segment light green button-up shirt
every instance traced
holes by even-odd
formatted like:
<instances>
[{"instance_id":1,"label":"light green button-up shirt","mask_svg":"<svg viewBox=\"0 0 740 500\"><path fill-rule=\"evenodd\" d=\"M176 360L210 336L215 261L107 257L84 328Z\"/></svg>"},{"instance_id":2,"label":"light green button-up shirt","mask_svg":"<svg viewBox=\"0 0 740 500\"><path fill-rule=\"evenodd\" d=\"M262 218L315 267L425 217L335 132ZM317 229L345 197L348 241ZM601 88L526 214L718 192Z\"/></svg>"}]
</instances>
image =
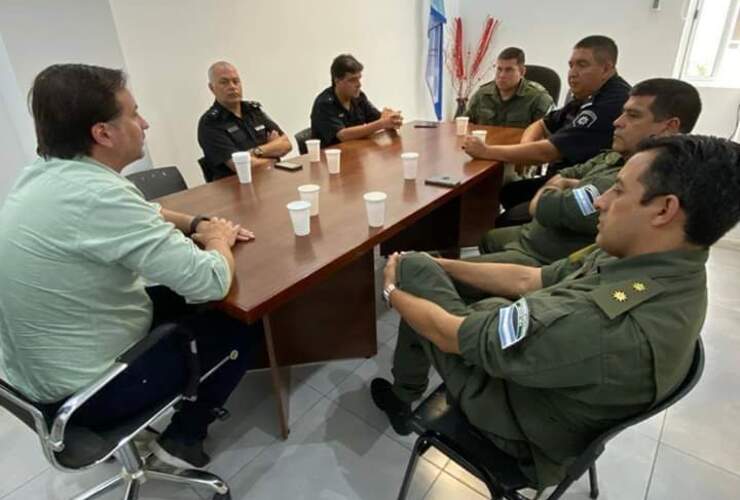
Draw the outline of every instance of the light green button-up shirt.
<instances>
[{"instance_id":1,"label":"light green button-up shirt","mask_svg":"<svg viewBox=\"0 0 740 500\"><path fill-rule=\"evenodd\" d=\"M44 402L58 401L92 382L111 366L116 357L147 334L151 326L152 304L145 290L145 280L166 286L193 303L222 299L230 287L231 277L226 259L217 252L202 250L161 216L159 205L145 201L140 191L122 175L88 157L72 160L40 159L23 170L0 212L0 368L10 384L35 401Z\"/></svg>"}]
</instances>

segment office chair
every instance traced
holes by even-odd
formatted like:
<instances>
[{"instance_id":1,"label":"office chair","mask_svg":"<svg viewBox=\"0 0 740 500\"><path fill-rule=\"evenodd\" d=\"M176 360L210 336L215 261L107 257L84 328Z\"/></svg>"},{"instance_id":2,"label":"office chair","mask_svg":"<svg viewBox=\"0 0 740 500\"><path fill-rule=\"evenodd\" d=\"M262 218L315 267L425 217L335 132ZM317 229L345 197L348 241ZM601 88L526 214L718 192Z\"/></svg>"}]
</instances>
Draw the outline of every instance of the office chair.
<instances>
[{"instance_id":1,"label":"office chair","mask_svg":"<svg viewBox=\"0 0 740 500\"><path fill-rule=\"evenodd\" d=\"M295 134L295 139L298 146L299 152L302 155L307 154L308 152L306 144L306 141L313 138L312 134L312 130L309 126L309 128L304 129Z\"/></svg>"},{"instance_id":2,"label":"office chair","mask_svg":"<svg viewBox=\"0 0 740 500\"><path fill-rule=\"evenodd\" d=\"M163 340L173 335L182 335L174 323L166 323L152 330L145 338L118 357L110 369L97 380L71 396L53 413L48 410L49 405L34 403L0 378L0 404L37 434L46 459L57 470L69 472L90 468L113 457L123 466L120 474L111 478L76 497L76 500L88 500L99 496L120 485L124 485L124 499L133 500L138 498L141 485L147 480L161 480L205 488L214 492L213 500L230 500L228 485L216 475L196 469L174 469L168 466L151 464L149 458L140 456L133 440L136 435L165 413L185 396L194 394L199 381L204 380L226 363L238 357L238 351L234 350L206 373L201 376L196 363L188 363L189 382L183 392L163 400L146 411L126 421L104 430L95 430L77 425L72 420L76 410L125 370L135 361Z\"/></svg>"},{"instance_id":3,"label":"office chair","mask_svg":"<svg viewBox=\"0 0 740 500\"><path fill-rule=\"evenodd\" d=\"M545 88L552 98L556 106L557 105L561 89L561 80L558 74L553 69L543 66L525 64L526 69L525 78L541 84Z\"/></svg>"},{"instance_id":4,"label":"office chair","mask_svg":"<svg viewBox=\"0 0 740 500\"><path fill-rule=\"evenodd\" d=\"M125 177L135 184L144 195L145 199L149 200L188 189L187 185L176 166L163 167L150 169L130 174Z\"/></svg>"},{"instance_id":5,"label":"office chair","mask_svg":"<svg viewBox=\"0 0 740 500\"><path fill-rule=\"evenodd\" d=\"M412 414L412 427L419 436L415 442L398 498L402 500L406 498L419 459L432 445L486 484L493 499L526 500L518 491L524 488L538 489L521 471L515 458L498 449L495 445L472 426L458 408L448 403L444 383L429 395ZM596 460L604 451L607 443L623 430L657 414L679 401L694 387L700 378L704 367L704 351L702 341L698 338L692 364L683 382L664 400L640 414L625 421L595 438L591 443L569 466L565 477L546 500L558 500L572 484L588 470L590 485L590 497L596 499L599 494L596 469Z\"/></svg>"}]
</instances>

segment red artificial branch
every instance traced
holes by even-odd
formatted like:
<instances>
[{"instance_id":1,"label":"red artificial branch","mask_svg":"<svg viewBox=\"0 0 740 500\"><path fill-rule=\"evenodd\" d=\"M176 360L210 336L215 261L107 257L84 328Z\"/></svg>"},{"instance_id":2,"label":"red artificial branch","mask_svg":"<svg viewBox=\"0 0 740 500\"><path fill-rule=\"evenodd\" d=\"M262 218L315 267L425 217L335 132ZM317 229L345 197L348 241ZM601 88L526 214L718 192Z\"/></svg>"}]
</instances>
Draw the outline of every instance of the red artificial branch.
<instances>
[{"instance_id":1,"label":"red artificial branch","mask_svg":"<svg viewBox=\"0 0 740 500\"><path fill-rule=\"evenodd\" d=\"M493 36L499 23L495 18L488 16L485 21L482 33L477 45L477 50L473 58L470 48L464 48L463 28L461 18L456 17L451 24L450 29L449 44L446 51L445 64L450 74L452 86L458 99L467 99L475 86L495 67L493 62L485 63Z\"/></svg>"}]
</instances>

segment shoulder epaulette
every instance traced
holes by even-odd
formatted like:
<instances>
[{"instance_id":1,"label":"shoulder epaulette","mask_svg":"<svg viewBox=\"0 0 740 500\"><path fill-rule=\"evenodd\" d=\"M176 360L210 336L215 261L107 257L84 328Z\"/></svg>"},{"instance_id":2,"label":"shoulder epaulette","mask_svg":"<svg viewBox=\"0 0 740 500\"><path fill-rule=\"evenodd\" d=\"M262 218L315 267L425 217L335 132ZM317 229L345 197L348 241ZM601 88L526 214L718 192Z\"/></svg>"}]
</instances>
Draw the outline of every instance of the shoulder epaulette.
<instances>
[{"instance_id":1,"label":"shoulder epaulette","mask_svg":"<svg viewBox=\"0 0 740 500\"><path fill-rule=\"evenodd\" d=\"M607 316L609 319L613 319L660 293L664 290L664 286L648 278L637 279L605 284L590 292L591 297Z\"/></svg>"},{"instance_id":2,"label":"shoulder epaulette","mask_svg":"<svg viewBox=\"0 0 740 500\"><path fill-rule=\"evenodd\" d=\"M255 101L245 101L246 105L250 108L253 109L258 110L261 108L261 104L259 102Z\"/></svg>"}]
</instances>

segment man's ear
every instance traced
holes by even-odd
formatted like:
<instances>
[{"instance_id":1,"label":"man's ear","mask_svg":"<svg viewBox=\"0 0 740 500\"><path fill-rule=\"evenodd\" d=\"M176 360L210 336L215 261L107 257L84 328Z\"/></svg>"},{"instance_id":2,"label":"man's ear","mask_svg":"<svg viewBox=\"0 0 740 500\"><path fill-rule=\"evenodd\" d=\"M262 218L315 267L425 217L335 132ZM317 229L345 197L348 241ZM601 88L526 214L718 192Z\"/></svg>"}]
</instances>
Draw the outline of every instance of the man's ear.
<instances>
[{"instance_id":1,"label":"man's ear","mask_svg":"<svg viewBox=\"0 0 740 500\"><path fill-rule=\"evenodd\" d=\"M211 89L209 90L215 94L214 88L212 83L210 81L208 84L208 88Z\"/></svg>"},{"instance_id":2,"label":"man's ear","mask_svg":"<svg viewBox=\"0 0 740 500\"><path fill-rule=\"evenodd\" d=\"M102 122L99 122L91 126L90 132L91 136L96 144L106 147L113 147L113 142L109 132L109 128L107 124Z\"/></svg>"},{"instance_id":3,"label":"man's ear","mask_svg":"<svg viewBox=\"0 0 740 500\"><path fill-rule=\"evenodd\" d=\"M666 130L664 135L674 135L680 133L681 122L679 117L672 117L666 120Z\"/></svg>"},{"instance_id":4,"label":"man's ear","mask_svg":"<svg viewBox=\"0 0 740 500\"><path fill-rule=\"evenodd\" d=\"M656 212L652 220L652 224L655 226L663 226L671 223L679 216L682 210L678 197L672 194L656 197L651 203L656 203Z\"/></svg>"}]
</instances>

